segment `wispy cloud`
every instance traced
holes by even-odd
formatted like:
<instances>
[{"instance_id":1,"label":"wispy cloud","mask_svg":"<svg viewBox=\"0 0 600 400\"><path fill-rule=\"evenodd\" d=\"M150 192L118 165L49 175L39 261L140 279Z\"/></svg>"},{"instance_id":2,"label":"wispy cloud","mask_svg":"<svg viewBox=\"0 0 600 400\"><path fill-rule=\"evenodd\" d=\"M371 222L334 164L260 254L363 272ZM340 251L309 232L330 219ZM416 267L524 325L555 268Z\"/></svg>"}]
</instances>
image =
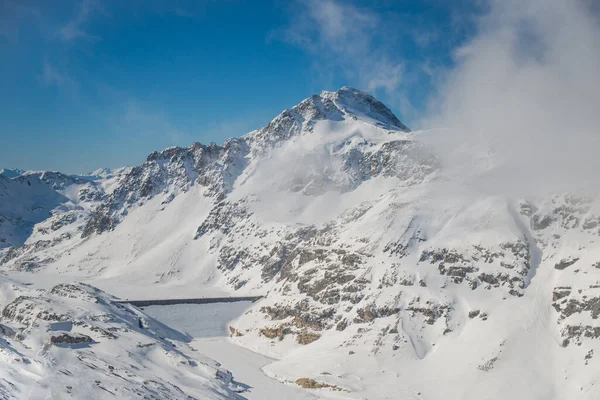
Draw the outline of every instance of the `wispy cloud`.
<instances>
[{"instance_id":1,"label":"wispy cloud","mask_svg":"<svg viewBox=\"0 0 600 400\"><path fill-rule=\"evenodd\" d=\"M174 125L163 111L155 109L139 100L130 97L123 105L122 109L122 113L117 122L120 126L120 130L130 135L142 137L163 137L172 145L182 145L192 141L190 135Z\"/></svg>"},{"instance_id":2,"label":"wispy cloud","mask_svg":"<svg viewBox=\"0 0 600 400\"><path fill-rule=\"evenodd\" d=\"M61 71L53 64L46 60L44 60L41 73L38 77L38 80L44 85L50 87L54 87L61 91L61 92L75 100L79 99L79 86L76 81L65 72Z\"/></svg>"},{"instance_id":3,"label":"wispy cloud","mask_svg":"<svg viewBox=\"0 0 600 400\"><path fill-rule=\"evenodd\" d=\"M182 7L175 7L174 12L177 16L185 18L191 18L195 16L195 14L187 9Z\"/></svg>"},{"instance_id":4,"label":"wispy cloud","mask_svg":"<svg viewBox=\"0 0 600 400\"><path fill-rule=\"evenodd\" d=\"M215 0L205 0L201 1L191 0L122 0L121 5L135 16L139 17L145 14L150 14L166 16L173 15L183 18L194 18L205 13L206 8Z\"/></svg>"},{"instance_id":5,"label":"wispy cloud","mask_svg":"<svg viewBox=\"0 0 600 400\"><path fill-rule=\"evenodd\" d=\"M403 68L401 64L390 63L387 59L383 58L380 62L371 69L368 77L367 88L372 91L382 88L388 92L392 92L398 88L401 82Z\"/></svg>"},{"instance_id":6,"label":"wispy cloud","mask_svg":"<svg viewBox=\"0 0 600 400\"><path fill-rule=\"evenodd\" d=\"M126 142L137 144L143 149L148 152L168 146L188 146L197 141L206 144L211 141L221 143L228 138L240 136L267 123L270 116L261 116L261 112L254 112L247 115L240 115L224 120L211 120L201 119L196 121L188 119L184 121L178 119L167 111L161 104L142 98L124 90L102 83L97 83L96 88L102 103L110 104L107 110L102 110L103 114L102 118L106 123L109 132L121 138Z\"/></svg>"},{"instance_id":7,"label":"wispy cloud","mask_svg":"<svg viewBox=\"0 0 600 400\"><path fill-rule=\"evenodd\" d=\"M268 118L259 118L254 115L246 118L230 119L212 124L208 125L202 132L204 136L212 138L216 141L235 137L239 137L253 130L260 128L268 123Z\"/></svg>"},{"instance_id":8,"label":"wispy cloud","mask_svg":"<svg viewBox=\"0 0 600 400\"><path fill-rule=\"evenodd\" d=\"M360 10L351 4L341 4L331 0L320 1L311 0L304 3L304 8L292 25L286 32L288 40L313 50L321 50L325 49L332 50L337 54L359 54L369 48L372 35L371 30L376 27L379 19L377 15L367 10Z\"/></svg>"},{"instance_id":9,"label":"wispy cloud","mask_svg":"<svg viewBox=\"0 0 600 400\"><path fill-rule=\"evenodd\" d=\"M120 107L120 114L117 120L118 130L133 135L137 135L141 137L164 138L164 142L180 146L186 146L203 138L210 141L220 142L232 137L239 137L252 130L260 127L267 123L261 119L250 117L217 122L210 124L203 124L196 134L187 129L182 128L169 116L161 109L133 97L129 97Z\"/></svg>"},{"instance_id":10,"label":"wispy cloud","mask_svg":"<svg viewBox=\"0 0 600 400\"><path fill-rule=\"evenodd\" d=\"M397 90L402 82L402 61L390 54L381 52L381 42L385 39L381 34L382 19L379 15L366 9L359 8L351 4L328 0L320 1L314 0L299 3L299 11L292 20L290 26L285 29L282 36L283 40L298 46L313 54L319 62L325 64L325 70L332 66L344 73L348 79L357 82L361 86L373 91L380 89L388 91Z\"/></svg>"},{"instance_id":11,"label":"wispy cloud","mask_svg":"<svg viewBox=\"0 0 600 400\"><path fill-rule=\"evenodd\" d=\"M0 36L4 37L4 39L15 45L18 41L20 28L24 21L33 20L37 22L38 24L42 22L42 17L40 12L37 8L17 3L11 0L2 0L0 3Z\"/></svg>"},{"instance_id":12,"label":"wispy cloud","mask_svg":"<svg viewBox=\"0 0 600 400\"><path fill-rule=\"evenodd\" d=\"M69 42L78 39L100 40L98 36L89 34L85 29L85 25L96 12L106 13L105 12L100 3L95 0L82 0L78 5L74 17L61 27L58 32L58 37L63 40Z\"/></svg>"}]
</instances>

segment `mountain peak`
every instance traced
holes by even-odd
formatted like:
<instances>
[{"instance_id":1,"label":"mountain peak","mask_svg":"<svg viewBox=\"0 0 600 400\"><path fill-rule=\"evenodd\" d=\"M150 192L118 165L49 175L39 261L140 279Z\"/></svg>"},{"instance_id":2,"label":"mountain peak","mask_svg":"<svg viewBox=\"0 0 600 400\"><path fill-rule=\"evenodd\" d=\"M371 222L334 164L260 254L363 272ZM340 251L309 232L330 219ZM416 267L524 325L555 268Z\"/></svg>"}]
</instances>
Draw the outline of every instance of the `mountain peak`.
<instances>
[{"instance_id":1,"label":"mountain peak","mask_svg":"<svg viewBox=\"0 0 600 400\"><path fill-rule=\"evenodd\" d=\"M344 86L334 92L323 91L320 97L333 101L337 107L345 113L386 128L410 132L409 128L401 122L387 106L369 94L360 90L348 86Z\"/></svg>"},{"instance_id":2,"label":"mountain peak","mask_svg":"<svg viewBox=\"0 0 600 400\"><path fill-rule=\"evenodd\" d=\"M317 121L325 120L340 121L347 119L360 120L385 129L406 132L411 132L393 113L389 108L369 94L354 88L344 86L335 92L323 91L320 95L316 94L285 110L264 127L256 131L251 132L245 136L256 143L260 143L259 147L268 147L297 135L304 131L312 131L312 125Z\"/></svg>"}]
</instances>

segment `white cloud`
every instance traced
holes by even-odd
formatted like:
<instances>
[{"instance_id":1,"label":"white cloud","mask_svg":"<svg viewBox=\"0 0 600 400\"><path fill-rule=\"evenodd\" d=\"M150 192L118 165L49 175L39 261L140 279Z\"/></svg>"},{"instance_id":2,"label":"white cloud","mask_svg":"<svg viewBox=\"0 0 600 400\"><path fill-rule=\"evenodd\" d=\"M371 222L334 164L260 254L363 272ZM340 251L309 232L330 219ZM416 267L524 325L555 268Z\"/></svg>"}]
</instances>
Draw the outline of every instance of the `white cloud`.
<instances>
[{"instance_id":1,"label":"white cloud","mask_svg":"<svg viewBox=\"0 0 600 400\"><path fill-rule=\"evenodd\" d=\"M359 54L368 49L371 36L369 32L377 26L378 20L377 15L365 10L360 10L351 5L342 5L330 0L322 1L313 0L308 3L308 10L309 23L314 22L317 29L320 42L320 45L333 50L337 53L342 53Z\"/></svg>"},{"instance_id":2,"label":"white cloud","mask_svg":"<svg viewBox=\"0 0 600 400\"><path fill-rule=\"evenodd\" d=\"M469 175L478 161L477 156L490 149L494 152L497 165L485 174L472 177L487 189L501 192L534 193L575 188L600 188L597 173L600 168L600 112L600 29L597 17L581 0L490 0L490 12L478 19L478 32L470 41L456 51L457 65L447 75L426 125L444 127L449 130L435 141L446 156L449 164L457 168L457 173Z\"/></svg>"},{"instance_id":3,"label":"white cloud","mask_svg":"<svg viewBox=\"0 0 600 400\"><path fill-rule=\"evenodd\" d=\"M382 52L379 46L386 33L381 29L383 22L379 15L369 10L357 7L353 5L332 0L310 0L299 4L290 26L283 33L283 39L310 52L321 65L316 68L327 71L333 68L341 71L348 80L372 91L383 89L389 92L400 89L403 67L398 59L388 52Z\"/></svg>"}]
</instances>

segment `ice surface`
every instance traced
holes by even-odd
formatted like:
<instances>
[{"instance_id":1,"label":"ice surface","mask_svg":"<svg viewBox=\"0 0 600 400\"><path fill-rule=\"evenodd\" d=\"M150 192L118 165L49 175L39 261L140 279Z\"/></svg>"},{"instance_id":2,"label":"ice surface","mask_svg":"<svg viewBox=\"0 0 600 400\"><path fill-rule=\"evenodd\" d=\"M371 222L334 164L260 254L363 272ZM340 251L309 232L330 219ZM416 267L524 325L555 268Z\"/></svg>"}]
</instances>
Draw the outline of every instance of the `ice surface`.
<instances>
[{"instance_id":1,"label":"ice surface","mask_svg":"<svg viewBox=\"0 0 600 400\"><path fill-rule=\"evenodd\" d=\"M145 313L169 326L186 333L195 338L228 337L230 334L229 327L229 323L240 316L251 307L252 302L246 301L239 302L202 304L187 304L156 306L148 306L143 308Z\"/></svg>"}]
</instances>

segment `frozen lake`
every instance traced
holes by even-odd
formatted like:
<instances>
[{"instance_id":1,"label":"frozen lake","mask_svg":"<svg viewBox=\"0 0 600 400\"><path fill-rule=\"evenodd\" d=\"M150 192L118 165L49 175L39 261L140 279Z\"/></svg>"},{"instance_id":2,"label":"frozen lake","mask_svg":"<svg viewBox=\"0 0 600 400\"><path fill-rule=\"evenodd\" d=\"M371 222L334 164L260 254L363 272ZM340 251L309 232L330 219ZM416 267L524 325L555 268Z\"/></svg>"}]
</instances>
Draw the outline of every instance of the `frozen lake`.
<instances>
[{"instance_id":1,"label":"frozen lake","mask_svg":"<svg viewBox=\"0 0 600 400\"><path fill-rule=\"evenodd\" d=\"M143 307L144 312L165 324L180 331L185 332L195 339L189 344L203 354L220 362L222 366L232 372L236 381L249 387L247 391L240 394L247 399L282 399L299 400L320 398L315 394L301 389L294 384L286 384L268 377L262 372L261 368L275 360L236 345L229 340L229 322L246 312L251 306L252 302L248 301L241 302L202 304L186 304Z\"/></svg>"},{"instance_id":2,"label":"frozen lake","mask_svg":"<svg viewBox=\"0 0 600 400\"><path fill-rule=\"evenodd\" d=\"M186 304L170 305L150 306L142 307L144 312L169 326L182 332L187 333L194 338L229 337L228 325L230 321L240 316L251 307L252 302L248 301L239 301L241 302L201 304Z\"/></svg>"}]
</instances>

